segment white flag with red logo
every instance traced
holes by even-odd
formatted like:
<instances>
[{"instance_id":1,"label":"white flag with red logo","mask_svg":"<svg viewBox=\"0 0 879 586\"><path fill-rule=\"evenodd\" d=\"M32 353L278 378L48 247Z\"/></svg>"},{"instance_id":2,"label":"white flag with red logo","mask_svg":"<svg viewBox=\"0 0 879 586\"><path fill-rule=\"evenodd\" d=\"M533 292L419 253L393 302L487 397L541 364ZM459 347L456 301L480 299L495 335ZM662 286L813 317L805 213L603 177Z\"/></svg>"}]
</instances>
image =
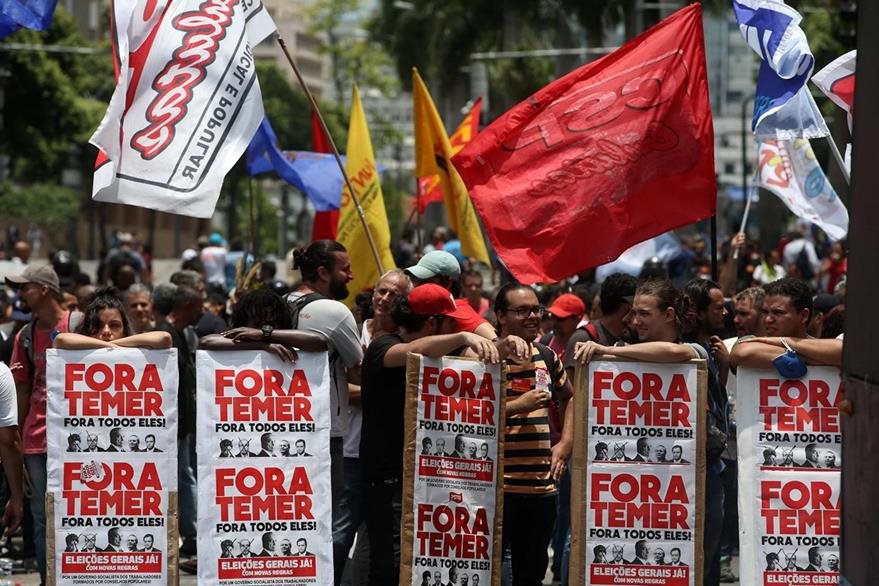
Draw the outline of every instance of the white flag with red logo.
<instances>
[{"instance_id":1,"label":"white flag with red logo","mask_svg":"<svg viewBox=\"0 0 879 586\"><path fill-rule=\"evenodd\" d=\"M104 119L90 140L100 150L95 167L93 198L99 201L127 204L203 218L212 216L225 175L245 150L264 115L262 100L251 49L276 30L275 26L261 0L116 0L113 4L114 50L117 84Z\"/></svg>"},{"instance_id":2,"label":"white flag with red logo","mask_svg":"<svg viewBox=\"0 0 879 586\"><path fill-rule=\"evenodd\" d=\"M850 132L852 132L856 61L857 51L853 50L837 58L812 77L812 82L832 101L838 106L847 112Z\"/></svg>"}]
</instances>

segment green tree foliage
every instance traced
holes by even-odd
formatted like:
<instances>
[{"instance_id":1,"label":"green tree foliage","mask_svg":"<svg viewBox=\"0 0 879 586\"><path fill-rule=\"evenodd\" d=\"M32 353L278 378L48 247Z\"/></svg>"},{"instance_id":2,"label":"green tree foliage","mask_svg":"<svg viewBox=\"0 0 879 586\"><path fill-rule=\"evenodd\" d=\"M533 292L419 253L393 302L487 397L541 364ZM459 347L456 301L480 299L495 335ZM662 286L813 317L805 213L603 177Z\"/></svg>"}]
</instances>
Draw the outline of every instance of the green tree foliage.
<instances>
[{"instance_id":1,"label":"green tree foliage","mask_svg":"<svg viewBox=\"0 0 879 586\"><path fill-rule=\"evenodd\" d=\"M0 51L0 68L10 73L5 82L4 128L0 138L0 151L10 157L11 178L20 181L56 181L66 164L73 145L85 143L100 121L113 90L114 82L108 43L99 47L89 43L79 34L70 15L59 6L51 27L45 32L22 30L5 39L10 43L33 45L52 45L99 48L101 53L89 55L40 51Z\"/></svg>"},{"instance_id":2,"label":"green tree foliage","mask_svg":"<svg viewBox=\"0 0 879 586\"><path fill-rule=\"evenodd\" d=\"M59 233L78 214L81 203L80 198L76 191L68 188L46 183L40 183L27 186L17 186L9 184L0 187L0 207L5 217L32 222L44 228L48 234Z\"/></svg>"}]
</instances>

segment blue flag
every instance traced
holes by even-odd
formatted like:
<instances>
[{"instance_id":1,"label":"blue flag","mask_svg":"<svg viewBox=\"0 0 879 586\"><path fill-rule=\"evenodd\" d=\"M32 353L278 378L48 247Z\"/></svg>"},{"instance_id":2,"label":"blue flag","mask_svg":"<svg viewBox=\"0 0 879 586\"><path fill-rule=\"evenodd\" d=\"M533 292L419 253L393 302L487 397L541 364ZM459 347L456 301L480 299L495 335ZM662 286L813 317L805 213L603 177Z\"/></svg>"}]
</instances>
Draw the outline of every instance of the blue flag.
<instances>
[{"instance_id":1,"label":"blue flag","mask_svg":"<svg viewBox=\"0 0 879 586\"><path fill-rule=\"evenodd\" d=\"M817 138L829 135L829 130L806 85L814 67L814 59L804 32L799 26L802 17L797 11L776 0L733 0L733 8L741 31L747 43L762 59L757 81L752 129L758 138L776 138L788 140L796 138Z\"/></svg>"},{"instance_id":2,"label":"blue flag","mask_svg":"<svg viewBox=\"0 0 879 586\"><path fill-rule=\"evenodd\" d=\"M281 151L278 146L276 136L267 118L264 118L246 151L248 173L252 175L273 171L280 177L304 193L318 212L340 209L342 188L344 182L342 174L333 155L303 151Z\"/></svg>"},{"instance_id":3,"label":"blue flag","mask_svg":"<svg viewBox=\"0 0 879 586\"><path fill-rule=\"evenodd\" d=\"M41 31L47 29L51 24L57 0L1 0L0 5L0 40L22 28L26 28Z\"/></svg>"}]
</instances>

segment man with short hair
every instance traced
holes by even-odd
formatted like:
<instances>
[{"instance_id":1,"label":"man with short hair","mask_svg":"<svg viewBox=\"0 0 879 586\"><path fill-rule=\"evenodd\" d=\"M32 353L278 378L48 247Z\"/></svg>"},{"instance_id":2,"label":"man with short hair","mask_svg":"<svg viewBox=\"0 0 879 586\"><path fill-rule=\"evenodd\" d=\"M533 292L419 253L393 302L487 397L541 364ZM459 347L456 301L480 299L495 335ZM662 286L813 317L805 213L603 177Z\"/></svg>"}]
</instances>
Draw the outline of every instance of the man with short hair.
<instances>
[{"instance_id":1,"label":"man with short hair","mask_svg":"<svg viewBox=\"0 0 879 586\"><path fill-rule=\"evenodd\" d=\"M155 439L156 441L155 435L151 434L147 434L144 439L145 443L145 447L144 452L161 452L163 451L155 446Z\"/></svg>"},{"instance_id":2,"label":"man with short hair","mask_svg":"<svg viewBox=\"0 0 879 586\"><path fill-rule=\"evenodd\" d=\"M292 542L288 539L282 539L280 543L280 557L292 557Z\"/></svg>"},{"instance_id":3,"label":"man with short hair","mask_svg":"<svg viewBox=\"0 0 879 586\"><path fill-rule=\"evenodd\" d=\"M291 457L290 450L290 444L288 440L281 440L278 445L279 455L282 457Z\"/></svg>"},{"instance_id":4,"label":"man with short hair","mask_svg":"<svg viewBox=\"0 0 879 586\"><path fill-rule=\"evenodd\" d=\"M805 451L805 459L800 467L807 468L820 468L818 461L819 458L817 446L815 443L811 443L806 446Z\"/></svg>"},{"instance_id":5,"label":"man with short hair","mask_svg":"<svg viewBox=\"0 0 879 586\"><path fill-rule=\"evenodd\" d=\"M259 557L254 553L250 550L252 540L248 539L242 539L239 541L241 550L237 557L240 558L248 558Z\"/></svg>"},{"instance_id":6,"label":"man with short hair","mask_svg":"<svg viewBox=\"0 0 879 586\"><path fill-rule=\"evenodd\" d=\"M673 445L672 450L672 463L681 464L686 464L690 462L682 457L682 447L678 445Z\"/></svg>"},{"instance_id":7,"label":"man with short hair","mask_svg":"<svg viewBox=\"0 0 879 586\"><path fill-rule=\"evenodd\" d=\"M126 551L133 552L138 551L138 538L134 534L130 534L126 540L126 544L127 548Z\"/></svg>"},{"instance_id":8,"label":"man with short hair","mask_svg":"<svg viewBox=\"0 0 879 586\"><path fill-rule=\"evenodd\" d=\"M114 527L109 529L107 534L108 546L102 551L107 552L121 552L122 550L121 543L122 539L120 530L118 527Z\"/></svg>"},{"instance_id":9,"label":"man with short hair","mask_svg":"<svg viewBox=\"0 0 879 586\"><path fill-rule=\"evenodd\" d=\"M143 537L143 549L140 551L149 552L158 552L159 550L154 547L154 538L152 534L145 534Z\"/></svg>"},{"instance_id":10,"label":"man with short hair","mask_svg":"<svg viewBox=\"0 0 879 586\"><path fill-rule=\"evenodd\" d=\"M687 565L680 560L681 554L681 549L675 547L670 550L670 556L671 560L668 565L675 566L684 566Z\"/></svg>"},{"instance_id":11,"label":"man with short hair","mask_svg":"<svg viewBox=\"0 0 879 586\"><path fill-rule=\"evenodd\" d=\"M479 357L497 360L497 349L490 341L469 332L452 333L458 328L449 316L456 311L456 305L449 292L437 284L425 284L394 300L391 310L392 319L399 328L399 333L390 333L372 341L363 360L361 395L363 418L360 448L364 486L363 507L370 543L369 586L384 586L398 582L399 575L400 524L402 504L403 448L403 417L405 400L407 355L411 352L438 358L465 346L475 350Z\"/></svg>"},{"instance_id":12,"label":"man with short hair","mask_svg":"<svg viewBox=\"0 0 879 586\"><path fill-rule=\"evenodd\" d=\"M112 428L110 431L109 438L110 444L106 451L109 452L121 452L125 451L123 445L123 436L121 428Z\"/></svg>"},{"instance_id":13,"label":"man with short hair","mask_svg":"<svg viewBox=\"0 0 879 586\"><path fill-rule=\"evenodd\" d=\"M307 550L307 540L304 538L299 538L296 540L297 550L296 556L312 556L315 555Z\"/></svg>"},{"instance_id":14,"label":"man with short hair","mask_svg":"<svg viewBox=\"0 0 879 586\"><path fill-rule=\"evenodd\" d=\"M441 437L436 439L436 450L434 455L444 457L447 455L445 451L445 439Z\"/></svg>"},{"instance_id":15,"label":"man with short hair","mask_svg":"<svg viewBox=\"0 0 879 586\"><path fill-rule=\"evenodd\" d=\"M822 557L820 551L818 547L811 547L808 551L808 556L809 564L802 570L808 572L819 572L823 571L822 567Z\"/></svg>"},{"instance_id":16,"label":"man with short hair","mask_svg":"<svg viewBox=\"0 0 879 586\"><path fill-rule=\"evenodd\" d=\"M649 565L649 547L647 544L646 540L638 540L635 545L635 550L636 554L634 559L628 563L632 565Z\"/></svg>"},{"instance_id":17,"label":"man with short hair","mask_svg":"<svg viewBox=\"0 0 879 586\"><path fill-rule=\"evenodd\" d=\"M636 455L630 460L637 462L650 462L651 460L650 455L652 447L647 438L641 437L636 442Z\"/></svg>"},{"instance_id":18,"label":"man with short hair","mask_svg":"<svg viewBox=\"0 0 879 586\"><path fill-rule=\"evenodd\" d=\"M505 429L503 539L502 550L511 549L513 577L513 584L540 584L546 572L549 546L557 514L557 484L564 475L573 442L573 408L567 408L572 392L563 364L552 349L529 344L525 359L508 359L505 387L507 421ZM502 340L510 336L526 340L536 340L544 311L534 291L529 287L513 282L502 286L496 295L495 310ZM556 402L561 421L561 439L554 445L550 444L550 402Z\"/></svg>"},{"instance_id":19,"label":"man with short hair","mask_svg":"<svg viewBox=\"0 0 879 586\"><path fill-rule=\"evenodd\" d=\"M128 439L128 447L127 452L140 452L141 450L139 446L140 440L136 435L131 435Z\"/></svg>"},{"instance_id":20,"label":"man with short hair","mask_svg":"<svg viewBox=\"0 0 879 586\"><path fill-rule=\"evenodd\" d=\"M261 448L260 452L256 454L258 458L259 457L269 457L274 456L274 442L273 435L267 432L262 434L260 439L261 443Z\"/></svg>"},{"instance_id":21,"label":"man with short hair","mask_svg":"<svg viewBox=\"0 0 879 586\"><path fill-rule=\"evenodd\" d=\"M96 547L96 537L97 537L95 533L92 533L83 535L84 541L84 545L80 551L83 552L93 552L98 551Z\"/></svg>"},{"instance_id":22,"label":"man with short hair","mask_svg":"<svg viewBox=\"0 0 879 586\"><path fill-rule=\"evenodd\" d=\"M164 331L171 335L173 347L177 350L178 373L178 477L180 532L183 542L180 548L181 556L194 556L196 552L196 530L197 492L195 442L195 420L196 408L195 403L196 379L193 353L187 341L185 333L186 329L197 323L203 313L202 296L197 290L186 286L178 285L170 301L169 312L156 327L156 331ZM184 567L188 572L192 567Z\"/></svg>"},{"instance_id":23,"label":"man with short hair","mask_svg":"<svg viewBox=\"0 0 879 586\"><path fill-rule=\"evenodd\" d=\"M85 452L103 452L104 450L98 446L98 437L96 433L86 432L87 445L85 449L82 450Z\"/></svg>"},{"instance_id":24,"label":"man with short hair","mask_svg":"<svg viewBox=\"0 0 879 586\"><path fill-rule=\"evenodd\" d=\"M37 565L43 582L46 576L45 539L45 499L47 475L46 468L46 350L52 347L53 338L58 334L73 331L81 318L81 314L65 311L60 304L61 292L59 278L51 266L38 266L28 265L20 275L5 277L6 285L16 291L23 305L31 311L33 319L20 330L15 338L11 363L17 393L18 425L21 430L24 461L31 487L30 506L32 516Z\"/></svg>"},{"instance_id":25,"label":"man with short hair","mask_svg":"<svg viewBox=\"0 0 879 586\"><path fill-rule=\"evenodd\" d=\"M273 532L267 532L262 535L262 551L255 557L274 557L275 555L276 542L274 536Z\"/></svg>"},{"instance_id":26,"label":"man with short hair","mask_svg":"<svg viewBox=\"0 0 879 586\"><path fill-rule=\"evenodd\" d=\"M824 468L838 468L836 461L836 454L829 450L825 452L824 461Z\"/></svg>"},{"instance_id":27,"label":"man with short hair","mask_svg":"<svg viewBox=\"0 0 879 586\"><path fill-rule=\"evenodd\" d=\"M472 309L481 317L485 317L490 310L491 303L483 294L483 278L481 273L475 270L468 270L461 273L461 282L463 294L463 298L467 300Z\"/></svg>"},{"instance_id":28,"label":"man with short hair","mask_svg":"<svg viewBox=\"0 0 879 586\"><path fill-rule=\"evenodd\" d=\"M661 566L666 565L665 559L665 555L664 551L661 547L657 547L654 551L654 565L658 565Z\"/></svg>"},{"instance_id":29,"label":"man with short hair","mask_svg":"<svg viewBox=\"0 0 879 586\"><path fill-rule=\"evenodd\" d=\"M660 445L656 446L655 452L655 456L654 461L657 463L667 463L666 454L667 454L666 449L664 445L660 444Z\"/></svg>"},{"instance_id":30,"label":"man with short hair","mask_svg":"<svg viewBox=\"0 0 879 586\"><path fill-rule=\"evenodd\" d=\"M301 439L297 439L295 442L295 449L296 451L294 455L296 457L309 457L312 455L306 452L306 444L305 440Z\"/></svg>"}]
</instances>

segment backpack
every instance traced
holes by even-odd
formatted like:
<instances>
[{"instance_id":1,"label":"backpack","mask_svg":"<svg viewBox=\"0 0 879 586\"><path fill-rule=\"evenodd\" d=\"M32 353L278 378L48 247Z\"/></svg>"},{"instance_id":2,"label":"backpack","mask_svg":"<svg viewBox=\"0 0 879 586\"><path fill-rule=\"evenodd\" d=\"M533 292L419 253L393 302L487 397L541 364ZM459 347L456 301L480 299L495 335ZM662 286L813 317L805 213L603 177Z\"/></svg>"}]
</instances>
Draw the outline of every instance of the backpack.
<instances>
[{"instance_id":1,"label":"backpack","mask_svg":"<svg viewBox=\"0 0 879 586\"><path fill-rule=\"evenodd\" d=\"M796 258L795 264L800 271L804 280L809 281L815 276L815 272L807 251L807 243L804 243Z\"/></svg>"},{"instance_id":2,"label":"backpack","mask_svg":"<svg viewBox=\"0 0 879 586\"><path fill-rule=\"evenodd\" d=\"M21 333L21 343L29 362L31 370L34 368L33 329L36 323L36 319L33 319L22 328ZM80 312L70 312L68 316L68 332L75 332L82 322L84 315Z\"/></svg>"},{"instance_id":3,"label":"backpack","mask_svg":"<svg viewBox=\"0 0 879 586\"><path fill-rule=\"evenodd\" d=\"M293 300L288 297L287 304L291 311L292 329L298 329L299 315L302 309L311 302L322 299L326 299L326 297L316 291L311 293L305 294Z\"/></svg>"}]
</instances>

